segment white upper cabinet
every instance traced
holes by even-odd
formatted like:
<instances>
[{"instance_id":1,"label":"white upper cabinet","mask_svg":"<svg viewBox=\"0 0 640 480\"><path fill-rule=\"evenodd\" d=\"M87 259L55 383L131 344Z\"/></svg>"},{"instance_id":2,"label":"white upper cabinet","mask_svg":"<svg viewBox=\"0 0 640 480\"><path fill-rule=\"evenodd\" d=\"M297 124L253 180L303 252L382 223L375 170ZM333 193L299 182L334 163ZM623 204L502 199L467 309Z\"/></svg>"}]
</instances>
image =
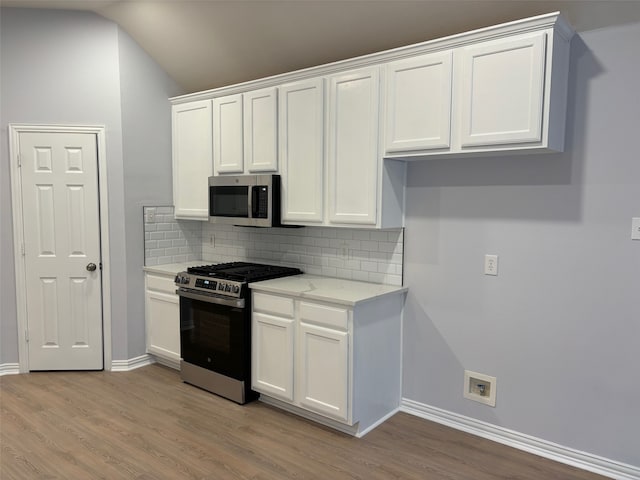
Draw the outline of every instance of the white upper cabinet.
<instances>
[{"instance_id":1,"label":"white upper cabinet","mask_svg":"<svg viewBox=\"0 0 640 480\"><path fill-rule=\"evenodd\" d=\"M213 99L213 127L214 159L215 173L243 173L244 169L243 154L243 99L242 94L237 94Z\"/></svg>"},{"instance_id":2,"label":"white upper cabinet","mask_svg":"<svg viewBox=\"0 0 640 480\"><path fill-rule=\"evenodd\" d=\"M187 103L172 106L172 141L173 195L175 211L175 217L179 219L202 220L208 220L208 187L207 178L212 175L212 125L211 100L204 100Z\"/></svg>"},{"instance_id":3,"label":"white upper cabinet","mask_svg":"<svg viewBox=\"0 0 640 480\"><path fill-rule=\"evenodd\" d=\"M186 178L202 178L211 142L204 130L213 128L213 175L252 174L263 172L281 173L282 192L282 219L285 224L370 228L398 228L404 225L404 201L407 161L440 156L481 156L501 154L559 152L564 150L570 43L574 32L558 12L554 12L351 59L174 99L174 194L177 218L206 218L206 183L192 191ZM203 110L212 99L213 118ZM199 114L188 110L198 105L203 109ZM175 120L182 113L186 119Z\"/></svg>"},{"instance_id":4,"label":"white upper cabinet","mask_svg":"<svg viewBox=\"0 0 640 480\"><path fill-rule=\"evenodd\" d=\"M277 89L273 87L248 92L220 97L213 99L213 122L214 160L215 174L249 174L263 172L276 172L278 151L277 144Z\"/></svg>"},{"instance_id":5,"label":"white upper cabinet","mask_svg":"<svg viewBox=\"0 0 640 480\"><path fill-rule=\"evenodd\" d=\"M469 147L538 142L542 141L546 34L544 31L480 43L481 44L460 48L461 77L460 100L461 113L460 132L461 148Z\"/></svg>"},{"instance_id":6,"label":"white upper cabinet","mask_svg":"<svg viewBox=\"0 0 640 480\"><path fill-rule=\"evenodd\" d=\"M277 172L278 149L277 140L277 124L278 120L277 107L277 89L273 87L245 93L243 98L244 112L244 153L245 165L247 173L268 172Z\"/></svg>"},{"instance_id":7,"label":"white upper cabinet","mask_svg":"<svg viewBox=\"0 0 640 480\"><path fill-rule=\"evenodd\" d=\"M410 160L439 155L464 155L521 151L533 153L563 151L564 141L570 41L573 31L556 13L487 28L427 43L417 50L415 55L387 64L386 112L385 117L385 156Z\"/></svg>"},{"instance_id":8,"label":"white upper cabinet","mask_svg":"<svg viewBox=\"0 0 640 480\"><path fill-rule=\"evenodd\" d=\"M328 181L329 223L334 224L350 224L375 225L377 221L377 197L379 160L378 155L379 99L379 67L373 67L348 72L330 77L330 84L328 108L329 116L328 149Z\"/></svg>"},{"instance_id":9,"label":"white upper cabinet","mask_svg":"<svg viewBox=\"0 0 640 480\"><path fill-rule=\"evenodd\" d=\"M279 90L279 142L282 197L282 219L284 223L306 223L317 224L322 222L324 217L324 134L324 80L319 78L282 85Z\"/></svg>"},{"instance_id":10,"label":"white upper cabinet","mask_svg":"<svg viewBox=\"0 0 640 480\"><path fill-rule=\"evenodd\" d=\"M428 54L389 63L386 67L386 99L385 152L389 153L419 150L441 149L450 147L450 125L452 78L452 51L448 50L444 52Z\"/></svg>"}]
</instances>

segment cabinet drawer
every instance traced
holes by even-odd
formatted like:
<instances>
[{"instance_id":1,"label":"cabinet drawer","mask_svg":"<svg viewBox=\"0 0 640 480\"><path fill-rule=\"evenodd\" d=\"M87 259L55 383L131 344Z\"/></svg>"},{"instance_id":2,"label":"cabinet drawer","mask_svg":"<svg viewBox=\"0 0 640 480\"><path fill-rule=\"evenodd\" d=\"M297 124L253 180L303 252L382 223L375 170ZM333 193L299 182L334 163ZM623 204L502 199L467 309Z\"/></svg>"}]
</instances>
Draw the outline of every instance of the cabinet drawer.
<instances>
[{"instance_id":1,"label":"cabinet drawer","mask_svg":"<svg viewBox=\"0 0 640 480\"><path fill-rule=\"evenodd\" d=\"M265 313L269 313L282 316L293 318L294 312L293 299L279 296L260 293L253 293L253 310Z\"/></svg>"},{"instance_id":2,"label":"cabinet drawer","mask_svg":"<svg viewBox=\"0 0 640 480\"><path fill-rule=\"evenodd\" d=\"M153 290L173 294L175 295L176 287L173 276L169 277L165 276L150 274L146 274L146 288L149 290Z\"/></svg>"},{"instance_id":3,"label":"cabinet drawer","mask_svg":"<svg viewBox=\"0 0 640 480\"><path fill-rule=\"evenodd\" d=\"M311 322L318 325L323 325L332 328L347 330L348 328L348 310L319 304L315 304L304 302L300 302L300 320L303 321Z\"/></svg>"}]
</instances>

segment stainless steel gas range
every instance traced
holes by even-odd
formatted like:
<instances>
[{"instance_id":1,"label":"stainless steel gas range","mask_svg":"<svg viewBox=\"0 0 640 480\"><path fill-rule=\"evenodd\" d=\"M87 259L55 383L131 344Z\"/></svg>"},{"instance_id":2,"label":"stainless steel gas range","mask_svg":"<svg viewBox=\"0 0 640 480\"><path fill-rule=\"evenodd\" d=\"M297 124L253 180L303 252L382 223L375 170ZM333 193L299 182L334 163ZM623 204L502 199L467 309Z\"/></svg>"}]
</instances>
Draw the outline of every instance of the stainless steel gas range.
<instances>
[{"instance_id":1,"label":"stainless steel gas range","mask_svg":"<svg viewBox=\"0 0 640 480\"><path fill-rule=\"evenodd\" d=\"M183 381L242 404L257 398L257 394L251 390L251 296L247 284L252 282L300 274L301 270L294 268L243 262L234 262L193 267L177 274L175 280L180 301L181 377Z\"/></svg>"}]
</instances>

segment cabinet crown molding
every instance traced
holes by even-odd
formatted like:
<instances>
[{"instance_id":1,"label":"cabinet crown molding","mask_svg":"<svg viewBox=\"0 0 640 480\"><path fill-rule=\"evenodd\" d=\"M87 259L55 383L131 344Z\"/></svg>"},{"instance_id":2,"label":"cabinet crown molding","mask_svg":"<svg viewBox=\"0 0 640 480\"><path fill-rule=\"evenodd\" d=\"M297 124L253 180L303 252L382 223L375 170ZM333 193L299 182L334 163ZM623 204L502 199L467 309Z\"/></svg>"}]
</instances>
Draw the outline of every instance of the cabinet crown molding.
<instances>
[{"instance_id":1,"label":"cabinet crown molding","mask_svg":"<svg viewBox=\"0 0 640 480\"><path fill-rule=\"evenodd\" d=\"M169 98L173 105L201 100L205 100L283 84L308 79L319 76L338 73L356 68L379 65L386 62L422 54L458 47L520 33L532 32L548 29L552 29L565 40L569 41L575 33L573 29L559 12L550 13L478 29L441 38L330 63L236 84Z\"/></svg>"}]
</instances>

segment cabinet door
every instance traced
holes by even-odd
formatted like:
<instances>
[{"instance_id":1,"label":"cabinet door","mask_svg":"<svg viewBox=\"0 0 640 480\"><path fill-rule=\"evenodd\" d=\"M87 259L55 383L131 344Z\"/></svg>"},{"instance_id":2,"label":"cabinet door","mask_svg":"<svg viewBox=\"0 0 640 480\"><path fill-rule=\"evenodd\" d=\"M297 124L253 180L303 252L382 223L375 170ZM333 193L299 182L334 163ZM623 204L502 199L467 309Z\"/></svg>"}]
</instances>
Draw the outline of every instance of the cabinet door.
<instances>
[{"instance_id":1,"label":"cabinet door","mask_svg":"<svg viewBox=\"0 0 640 480\"><path fill-rule=\"evenodd\" d=\"M257 391L287 401L293 401L294 355L294 320L255 312L252 315L252 388Z\"/></svg>"},{"instance_id":2,"label":"cabinet door","mask_svg":"<svg viewBox=\"0 0 640 480\"><path fill-rule=\"evenodd\" d=\"M146 290L146 296L147 340L147 348L148 352L161 357L172 361L177 365L180 360L180 338L179 315L179 297L174 294L169 294Z\"/></svg>"},{"instance_id":3,"label":"cabinet door","mask_svg":"<svg viewBox=\"0 0 640 480\"><path fill-rule=\"evenodd\" d=\"M299 385L299 400L301 405L308 409L344 422L348 422L349 390L348 333L300 322L299 368L297 376L297 381Z\"/></svg>"},{"instance_id":4,"label":"cabinet door","mask_svg":"<svg viewBox=\"0 0 640 480\"><path fill-rule=\"evenodd\" d=\"M247 172L277 172L277 157L278 153L277 144L277 88L268 88L245 93L243 97L244 119L244 158Z\"/></svg>"},{"instance_id":5,"label":"cabinet door","mask_svg":"<svg viewBox=\"0 0 640 480\"><path fill-rule=\"evenodd\" d=\"M460 50L462 71L460 99L461 103L461 147L538 142L542 140L546 32L538 32L507 38L484 42L474 46L465 47Z\"/></svg>"},{"instance_id":6,"label":"cabinet door","mask_svg":"<svg viewBox=\"0 0 640 480\"><path fill-rule=\"evenodd\" d=\"M212 151L212 121L211 100L189 103L172 106L172 138L173 194L176 219L208 220L208 185L207 178L213 174Z\"/></svg>"},{"instance_id":7,"label":"cabinet door","mask_svg":"<svg viewBox=\"0 0 640 480\"><path fill-rule=\"evenodd\" d=\"M329 141L328 164L329 222L337 224L366 224L375 225L377 220L378 155L379 105L379 68L367 68L331 77L329 97Z\"/></svg>"},{"instance_id":8,"label":"cabinet door","mask_svg":"<svg viewBox=\"0 0 640 480\"><path fill-rule=\"evenodd\" d=\"M243 164L243 117L242 94L238 94L217 98L213 100L213 125L214 163L215 173L242 173L244 169Z\"/></svg>"},{"instance_id":9,"label":"cabinet door","mask_svg":"<svg viewBox=\"0 0 640 480\"><path fill-rule=\"evenodd\" d=\"M385 149L386 153L447 148L450 147L451 83L452 51L441 52L389 63L386 68L387 74L386 100L387 104L386 118Z\"/></svg>"},{"instance_id":10,"label":"cabinet door","mask_svg":"<svg viewBox=\"0 0 640 480\"><path fill-rule=\"evenodd\" d=\"M324 185L324 86L322 78L299 82L280 87L279 106L279 125L282 192L282 219L286 222L313 222L318 223L323 221Z\"/></svg>"}]
</instances>

